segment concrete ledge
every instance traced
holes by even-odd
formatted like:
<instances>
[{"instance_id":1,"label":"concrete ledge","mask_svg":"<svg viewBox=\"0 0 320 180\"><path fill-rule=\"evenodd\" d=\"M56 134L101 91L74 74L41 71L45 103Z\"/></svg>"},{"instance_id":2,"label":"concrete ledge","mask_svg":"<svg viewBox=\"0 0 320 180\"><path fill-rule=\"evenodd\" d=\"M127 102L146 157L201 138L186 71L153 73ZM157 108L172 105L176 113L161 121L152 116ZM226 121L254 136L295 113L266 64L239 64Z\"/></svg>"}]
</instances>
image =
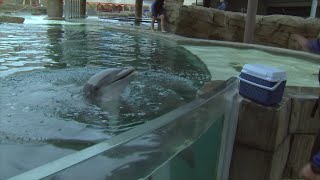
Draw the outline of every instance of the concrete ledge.
<instances>
[{"instance_id":1,"label":"concrete ledge","mask_svg":"<svg viewBox=\"0 0 320 180\"><path fill-rule=\"evenodd\" d=\"M230 173L229 180L278 180L282 179L282 174L285 167L289 151L290 146L290 137L288 137L279 147L276 151L272 152L268 152L248 147L244 145L236 144L234 148L232 161L230 169Z\"/></svg>"},{"instance_id":2,"label":"concrete ledge","mask_svg":"<svg viewBox=\"0 0 320 180\"><path fill-rule=\"evenodd\" d=\"M290 117L291 109L291 99L284 98L280 104L272 107L266 107L255 103L246 99L244 99L241 103L239 111L239 119L236 140L239 143L244 144L253 148L271 152L275 151L288 135L288 129Z\"/></svg>"},{"instance_id":3,"label":"concrete ledge","mask_svg":"<svg viewBox=\"0 0 320 180\"><path fill-rule=\"evenodd\" d=\"M296 134L292 137L290 150L285 170L284 171L283 178L299 178L299 173L301 169L305 164L309 162L311 155L312 148L316 137L316 135L314 135Z\"/></svg>"},{"instance_id":4,"label":"concrete ledge","mask_svg":"<svg viewBox=\"0 0 320 180\"><path fill-rule=\"evenodd\" d=\"M61 21L66 19L63 17L47 17L43 19L48 20L61 20Z\"/></svg>"},{"instance_id":5,"label":"concrete ledge","mask_svg":"<svg viewBox=\"0 0 320 180\"><path fill-rule=\"evenodd\" d=\"M319 131L320 127L320 119L319 115L320 113L316 112L315 117L311 118L311 114L314 106L317 100L317 98L307 98L302 97L298 98L294 98L292 101L292 112L290 122L290 128L289 126L290 133L316 134Z\"/></svg>"},{"instance_id":6,"label":"concrete ledge","mask_svg":"<svg viewBox=\"0 0 320 180\"><path fill-rule=\"evenodd\" d=\"M20 24L24 23L25 19L20 17L6 16L0 16L0 23L16 23Z\"/></svg>"}]
</instances>

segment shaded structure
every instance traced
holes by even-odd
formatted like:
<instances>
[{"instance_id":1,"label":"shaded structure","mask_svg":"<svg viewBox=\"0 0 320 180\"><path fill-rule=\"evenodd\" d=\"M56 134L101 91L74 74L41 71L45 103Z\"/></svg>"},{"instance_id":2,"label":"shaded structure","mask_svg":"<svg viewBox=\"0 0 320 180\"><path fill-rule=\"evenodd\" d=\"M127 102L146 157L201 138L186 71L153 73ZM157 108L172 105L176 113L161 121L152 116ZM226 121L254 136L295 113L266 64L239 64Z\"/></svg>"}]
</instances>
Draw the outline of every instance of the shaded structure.
<instances>
[{"instance_id":1,"label":"shaded structure","mask_svg":"<svg viewBox=\"0 0 320 180\"><path fill-rule=\"evenodd\" d=\"M142 12L143 0L136 0L135 5L135 25L140 25L142 17Z\"/></svg>"},{"instance_id":2,"label":"shaded structure","mask_svg":"<svg viewBox=\"0 0 320 180\"><path fill-rule=\"evenodd\" d=\"M315 17L316 15L318 4L318 0L312 0L312 4L310 12L310 17Z\"/></svg>"},{"instance_id":3,"label":"shaded structure","mask_svg":"<svg viewBox=\"0 0 320 180\"><path fill-rule=\"evenodd\" d=\"M259 0L257 11L257 14L262 15L280 14L287 15L291 15L305 17L309 17L310 15L313 11L312 9L316 10L319 6L315 4L318 0L312 1L314 0ZM230 11L241 12L246 12L247 10L248 1L246 0L229 0L229 9ZM314 15L319 17L319 13L314 13L316 14Z\"/></svg>"},{"instance_id":4,"label":"shaded structure","mask_svg":"<svg viewBox=\"0 0 320 180\"><path fill-rule=\"evenodd\" d=\"M60 0L49 0L47 6L47 12L48 16L47 19L52 20L61 20L65 19L63 17L63 2Z\"/></svg>"},{"instance_id":5,"label":"shaded structure","mask_svg":"<svg viewBox=\"0 0 320 180\"><path fill-rule=\"evenodd\" d=\"M86 0L67 0L63 1L59 0L49 0L47 3L47 12L48 16L47 19L52 20L59 20L77 18L84 18L86 15Z\"/></svg>"},{"instance_id":6,"label":"shaded structure","mask_svg":"<svg viewBox=\"0 0 320 180\"><path fill-rule=\"evenodd\" d=\"M256 16L257 10L258 0L248 0L248 11L246 17L245 29L244 36L244 43L252 43L253 41L255 29L256 23Z\"/></svg>"},{"instance_id":7,"label":"shaded structure","mask_svg":"<svg viewBox=\"0 0 320 180\"><path fill-rule=\"evenodd\" d=\"M86 0L80 0L80 16L81 18L85 18L86 16Z\"/></svg>"},{"instance_id":8,"label":"shaded structure","mask_svg":"<svg viewBox=\"0 0 320 180\"><path fill-rule=\"evenodd\" d=\"M140 24L142 18L143 10L144 9L148 9L148 8L143 6L143 0L87 0L88 5L91 6L96 6L96 10L98 11L107 12L123 12L126 10L135 12L135 24L138 25Z\"/></svg>"}]
</instances>

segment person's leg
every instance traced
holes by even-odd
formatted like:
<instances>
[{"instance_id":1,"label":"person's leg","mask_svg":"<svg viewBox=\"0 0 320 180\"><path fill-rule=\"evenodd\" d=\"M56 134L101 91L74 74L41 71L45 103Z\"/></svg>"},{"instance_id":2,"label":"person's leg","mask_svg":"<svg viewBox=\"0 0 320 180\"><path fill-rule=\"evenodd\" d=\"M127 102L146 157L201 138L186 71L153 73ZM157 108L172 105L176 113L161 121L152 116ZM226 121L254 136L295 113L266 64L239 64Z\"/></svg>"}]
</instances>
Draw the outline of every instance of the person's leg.
<instances>
[{"instance_id":1,"label":"person's leg","mask_svg":"<svg viewBox=\"0 0 320 180\"><path fill-rule=\"evenodd\" d=\"M310 39L312 40L308 40L306 46L309 52L313 53L320 54L320 39Z\"/></svg>"},{"instance_id":2,"label":"person's leg","mask_svg":"<svg viewBox=\"0 0 320 180\"><path fill-rule=\"evenodd\" d=\"M154 31L154 28L155 18L156 17L152 16L151 25L151 30Z\"/></svg>"},{"instance_id":3,"label":"person's leg","mask_svg":"<svg viewBox=\"0 0 320 180\"><path fill-rule=\"evenodd\" d=\"M157 29L157 31L161 31L161 27L160 22L161 24L160 20L161 22L160 17L156 17L158 18L156 19L157 21L157 26L158 24Z\"/></svg>"},{"instance_id":4,"label":"person's leg","mask_svg":"<svg viewBox=\"0 0 320 180\"><path fill-rule=\"evenodd\" d=\"M304 166L301 170L299 174L300 177L305 179L308 180L320 180L320 175L315 174L312 170L311 165L309 162L308 164Z\"/></svg>"},{"instance_id":5,"label":"person's leg","mask_svg":"<svg viewBox=\"0 0 320 180\"><path fill-rule=\"evenodd\" d=\"M164 25L165 18L163 14L160 15L161 25L161 31L164 32L165 32Z\"/></svg>"}]
</instances>

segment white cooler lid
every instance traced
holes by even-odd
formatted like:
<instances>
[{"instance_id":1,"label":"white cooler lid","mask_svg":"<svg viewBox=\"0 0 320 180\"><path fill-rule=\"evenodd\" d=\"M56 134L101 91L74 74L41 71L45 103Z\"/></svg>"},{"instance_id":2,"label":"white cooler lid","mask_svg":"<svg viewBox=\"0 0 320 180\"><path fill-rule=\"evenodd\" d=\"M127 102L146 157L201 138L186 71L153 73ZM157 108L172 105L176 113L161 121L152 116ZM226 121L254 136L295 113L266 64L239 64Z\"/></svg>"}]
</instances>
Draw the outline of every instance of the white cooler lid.
<instances>
[{"instance_id":1,"label":"white cooler lid","mask_svg":"<svg viewBox=\"0 0 320 180\"><path fill-rule=\"evenodd\" d=\"M243 68L241 72L252 76L266 80L271 82L286 81L287 79L286 72L282 70L272 67L260 64L246 64Z\"/></svg>"}]
</instances>

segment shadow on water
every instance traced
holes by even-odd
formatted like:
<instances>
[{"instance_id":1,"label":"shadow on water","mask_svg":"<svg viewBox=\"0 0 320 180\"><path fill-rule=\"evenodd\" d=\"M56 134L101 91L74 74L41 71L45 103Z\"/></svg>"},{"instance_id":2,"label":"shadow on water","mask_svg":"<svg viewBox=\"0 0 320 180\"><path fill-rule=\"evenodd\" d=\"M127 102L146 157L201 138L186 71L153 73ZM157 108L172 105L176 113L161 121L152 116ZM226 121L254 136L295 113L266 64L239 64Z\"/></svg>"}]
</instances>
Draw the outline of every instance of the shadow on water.
<instances>
[{"instance_id":1,"label":"shadow on water","mask_svg":"<svg viewBox=\"0 0 320 180\"><path fill-rule=\"evenodd\" d=\"M73 26L68 26L60 24L52 24L48 26L47 35L49 42L47 46L47 56L55 62L54 64L49 64L45 67L58 68L64 68L68 66L81 66L81 67L86 65L88 61L87 56L85 55L88 48L87 43L88 41L87 36L86 25L81 25L81 30L79 30Z\"/></svg>"},{"instance_id":2,"label":"shadow on water","mask_svg":"<svg viewBox=\"0 0 320 180\"><path fill-rule=\"evenodd\" d=\"M47 54L46 56L56 62L60 62L63 56L63 48L62 46L64 34L63 25L59 24L55 24L57 25L48 25L47 34L47 38L48 36L49 43L47 46ZM55 67L65 68L67 64L63 63L58 63L56 64L50 64L45 67Z\"/></svg>"}]
</instances>

